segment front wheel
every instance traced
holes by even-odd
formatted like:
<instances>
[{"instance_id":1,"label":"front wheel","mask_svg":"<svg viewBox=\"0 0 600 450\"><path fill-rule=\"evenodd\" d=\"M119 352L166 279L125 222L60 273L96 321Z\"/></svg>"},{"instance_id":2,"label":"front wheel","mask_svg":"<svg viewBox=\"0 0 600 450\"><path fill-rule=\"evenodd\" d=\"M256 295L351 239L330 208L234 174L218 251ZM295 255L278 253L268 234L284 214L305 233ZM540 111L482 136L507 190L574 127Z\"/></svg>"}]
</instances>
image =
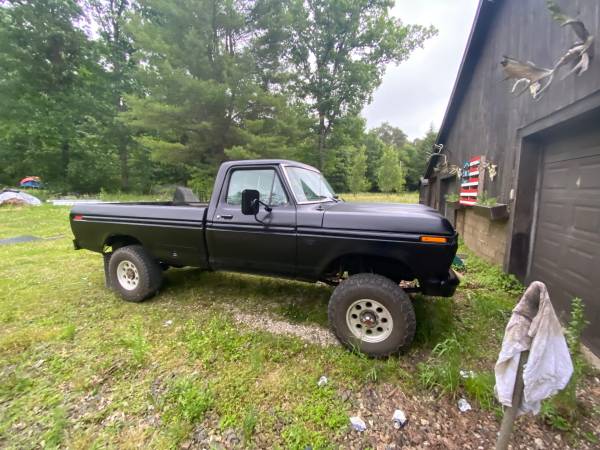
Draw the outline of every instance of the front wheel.
<instances>
[{"instance_id":1,"label":"front wheel","mask_svg":"<svg viewBox=\"0 0 600 450\"><path fill-rule=\"evenodd\" d=\"M334 291L329 302L328 313L330 326L340 342L350 349L356 349L372 357L386 357L408 347L413 340L416 328L416 320L414 310L410 299L404 290L391 280L380 275L367 273L354 275L343 281Z\"/></svg>"},{"instance_id":2,"label":"front wheel","mask_svg":"<svg viewBox=\"0 0 600 450\"><path fill-rule=\"evenodd\" d=\"M136 245L132 245L119 248L111 255L109 262L109 268L110 283L114 290L117 291L124 300L132 302L140 302L154 295L158 290L162 283L162 270L160 266L142 246Z\"/></svg>"}]
</instances>

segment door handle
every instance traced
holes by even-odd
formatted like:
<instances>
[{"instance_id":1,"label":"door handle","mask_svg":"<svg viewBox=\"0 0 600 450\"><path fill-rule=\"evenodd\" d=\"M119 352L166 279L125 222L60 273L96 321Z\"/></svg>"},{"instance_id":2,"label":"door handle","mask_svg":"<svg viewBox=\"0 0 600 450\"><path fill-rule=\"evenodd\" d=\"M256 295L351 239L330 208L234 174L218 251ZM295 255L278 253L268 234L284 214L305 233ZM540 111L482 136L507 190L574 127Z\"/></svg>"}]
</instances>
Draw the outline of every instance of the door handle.
<instances>
[{"instance_id":1,"label":"door handle","mask_svg":"<svg viewBox=\"0 0 600 450\"><path fill-rule=\"evenodd\" d=\"M220 215L216 217L218 218L225 219L229 220L233 218L233 215Z\"/></svg>"}]
</instances>

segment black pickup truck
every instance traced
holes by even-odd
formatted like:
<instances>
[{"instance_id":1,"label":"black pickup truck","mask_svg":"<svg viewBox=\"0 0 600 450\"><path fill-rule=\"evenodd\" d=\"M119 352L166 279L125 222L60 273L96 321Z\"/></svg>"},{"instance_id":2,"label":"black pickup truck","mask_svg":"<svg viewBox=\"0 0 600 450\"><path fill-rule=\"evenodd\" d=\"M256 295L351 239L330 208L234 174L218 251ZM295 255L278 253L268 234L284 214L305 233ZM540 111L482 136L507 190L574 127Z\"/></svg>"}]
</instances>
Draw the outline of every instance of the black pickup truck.
<instances>
[{"instance_id":1,"label":"black pickup truck","mask_svg":"<svg viewBox=\"0 0 600 450\"><path fill-rule=\"evenodd\" d=\"M411 290L434 296L452 296L459 281L450 268L457 248L457 235L450 222L429 207L413 204L349 203L339 200L321 173L311 166L287 160L228 161L220 167L209 204L201 203L187 188L177 188L173 202L83 204L74 206L70 214L75 249L86 249L103 254L106 283L128 301L139 302L152 296L160 289L163 271L170 267L192 266L208 270L226 270L286 277L311 282L321 281L336 286L329 301L328 314L331 328L342 343L372 356L386 356L408 346L415 333L415 315L407 290L400 287L400 283L413 281Z\"/></svg>"}]
</instances>

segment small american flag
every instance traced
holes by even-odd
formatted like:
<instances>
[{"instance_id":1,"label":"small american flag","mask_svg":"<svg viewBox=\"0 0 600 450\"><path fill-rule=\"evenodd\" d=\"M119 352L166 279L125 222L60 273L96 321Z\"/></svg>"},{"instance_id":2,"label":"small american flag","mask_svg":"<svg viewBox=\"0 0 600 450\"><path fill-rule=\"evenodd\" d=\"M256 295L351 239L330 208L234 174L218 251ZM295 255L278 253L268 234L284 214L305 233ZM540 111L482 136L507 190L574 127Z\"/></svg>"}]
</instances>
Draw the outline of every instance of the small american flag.
<instances>
[{"instance_id":1,"label":"small american flag","mask_svg":"<svg viewBox=\"0 0 600 450\"><path fill-rule=\"evenodd\" d=\"M476 204L479 182L479 171L481 160L481 156L476 156L464 163L461 176L460 204L471 206Z\"/></svg>"}]
</instances>

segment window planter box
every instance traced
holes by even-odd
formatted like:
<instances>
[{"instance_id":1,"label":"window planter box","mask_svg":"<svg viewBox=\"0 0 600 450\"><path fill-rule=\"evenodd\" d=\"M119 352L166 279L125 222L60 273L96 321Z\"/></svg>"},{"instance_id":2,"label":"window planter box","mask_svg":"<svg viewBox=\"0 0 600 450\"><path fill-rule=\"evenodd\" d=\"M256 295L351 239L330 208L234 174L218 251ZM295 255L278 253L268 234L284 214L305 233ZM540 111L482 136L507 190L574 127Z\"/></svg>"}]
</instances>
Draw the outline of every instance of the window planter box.
<instances>
[{"instance_id":1,"label":"window planter box","mask_svg":"<svg viewBox=\"0 0 600 450\"><path fill-rule=\"evenodd\" d=\"M458 201L446 201L446 205L449 207L453 208L455 210L463 209L467 207L466 206L459 203L461 202Z\"/></svg>"},{"instance_id":2,"label":"window planter box","mask_svg":"<svg viewBox=\"0 0 600 450\"><path fill-rule=\"evenodd\" d=\"M497 204L492 206L482 205L477 204L472 206L472 207L477 214L482 215L486 217L492 221L499 221L508 220L509 216L508 204Z\"/></svg>"}]
</instances>

